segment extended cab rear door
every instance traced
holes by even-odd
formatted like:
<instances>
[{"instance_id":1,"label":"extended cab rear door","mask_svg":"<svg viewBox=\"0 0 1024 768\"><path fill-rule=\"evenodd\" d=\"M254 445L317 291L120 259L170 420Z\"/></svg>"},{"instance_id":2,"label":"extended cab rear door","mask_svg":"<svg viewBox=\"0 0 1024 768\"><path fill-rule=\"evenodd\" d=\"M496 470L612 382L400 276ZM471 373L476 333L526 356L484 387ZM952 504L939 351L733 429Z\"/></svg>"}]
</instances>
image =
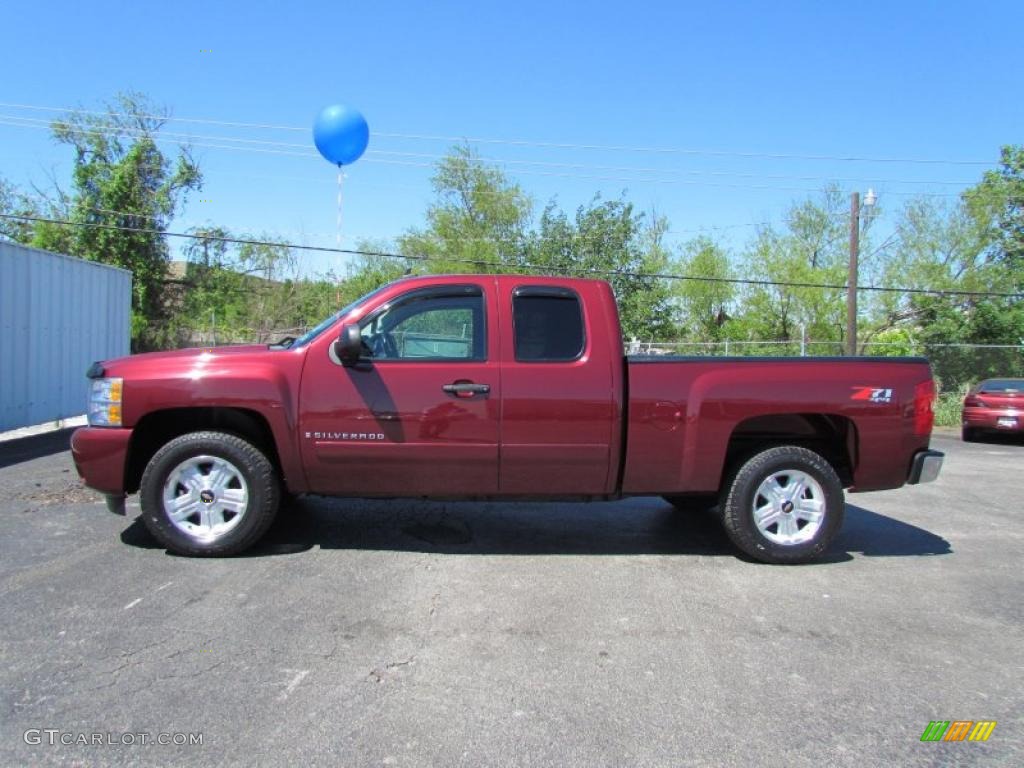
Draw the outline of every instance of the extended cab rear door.
<instances>
[{"instance_id":1,"label":"extended cab rear door","mask_svg":"<svg viewBox=\"0 0 1024 768\"><path fill-rule=\"evenodd\" d=\"M546 495L599 495L612 492L616 483L621 435L621 402L623 367L621 347L617 316L608 317L608 311L614 312L614 300L606 283L509 276L498 278L499 313L502 329L502 388L500 493L505 494Z\"/></svg>"}]
</instances>

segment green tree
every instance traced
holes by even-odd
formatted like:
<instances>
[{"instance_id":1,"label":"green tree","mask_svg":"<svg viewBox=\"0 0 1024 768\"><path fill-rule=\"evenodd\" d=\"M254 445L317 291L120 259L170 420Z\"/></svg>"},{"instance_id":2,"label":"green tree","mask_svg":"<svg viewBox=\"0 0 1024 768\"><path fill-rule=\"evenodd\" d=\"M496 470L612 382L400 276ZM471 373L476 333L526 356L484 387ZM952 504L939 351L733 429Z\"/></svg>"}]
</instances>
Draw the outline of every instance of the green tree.
<instances>
[{"instance_id":1,"label":"green tree","mask_svg":"<svg viewBox=\"0 0 1024 768\"><path fill-rule=\"evenodd\" d=\"M167 292L167 300L175 310L173 325L176 344L247 341L268 342L283 336L296 336L331 313L338 305L338 286L333 277L302 277L297 274L297 261L293 251L284 243L267 236L244 235L236 238L219 226L192 230L195 236L184 249L187 259L183 276L169 281L174 289ZM234 239L251 242L235 243Z\"/></svg>"},{"instance_id":2,"label":"green tree","mask_svg":"<svg viewBox=\"0 0 1024 768\"><path fill-rule=\"evenodd\" d=\"M687 337L699 342L716 342L725 339L729 323L728 314L731 310L736 291L736 284L716 281L734 278L728 253L723 247L707 237L698 237L684 244L678 264L679 273L696 279L676 281L674 294L679 298L683 332Z\"/></svg>"},{"instance_id":3,"label":"green tree","mask_svg":"<svg viewBox=\"0 0 1024 768\"><path fill-rule=\"evenodd\" d=\"M1017 288L1024 288L1024 145L1008 145L1001 148L1001 160L999 169L986 172L981 182L964 195L965 204L972 215L990 229L992 245L996 252L996 259L1005 263L1013 276Z\"/></svg>"},{"instance_id":4,"label":"green tree","mask_svg":"<svg viewBox=\"0 0 1024 768\"><path fill-rule=\"evenodd\" d=\"M1004 150L1003 170L987 172L979 184L965 192L955 204L944 204L926 198L909 201L898 216L893 246L878 278L883 284L952 291L948 294L916 293L887 293L874 296L867 340L879 340L897 332L905 332L917 351L927 354L944 389L950 391L987 376L1016 374L1022 371L1019 349L982 349L956 345L1018 345L1024 342L1024 312L1021 301L984 294L1021 290L1024 286L1013 251L1014 193L1012 154Z\"/></svg>"},{"instance_id":5,"label":"green tree","mask_svg":"<svg viewBox=\"0 0 1024 768\"><path fill-rule=\"evenodd\" d=\"M572 220L553 203L549 204L542 215L538 229L531 237L527 255L528 263L540 271L552 274L604 279L610 281L618 302L623 333L626 338L637 338L644 341L664 341L674 337L676 329L669 290L662 275L668 271L668 254L662 239L668 224L662 217L652 216L649 223L625 199L605 201L596 196L588 205L579 207Z\"/></svg>"},{"instance_id":6,"label":"green tree","mask_svg":"<svg viewBox=\"0 0 1024 768\"><path fill-rule=\"evenodd\" d=\"M987 245L990 239L985 225L980 223L961 202L950 207L927 197L909 201L899 213L891 246L873 281L884 285L905 287L913 289L966 290L990 291L1000 269L993 264ZM881 292L862 297L865 320L862 340L866 343L878 340L878 335L900 327L915 327L927 316L937 323L936 313L940 305L958 313L967 312L974 300L970 297L939 297L925 294ZM945 332L951 330L940 322L933 330ZM958 335L947 340L959 340Z\"/></svg>"},{"instance_id":7,"label":"green tree","mask_svg":"<svg viewBox=\"0 0 1024 768\"><path fill-rule=\"evenodd\" d=\"M243 243L238 248L236 270L245 276L247 321L251 334L257 342L265 342L282 333L293 331L306 320L295 309L302 282L295 279L296 260L293 252L282 242L276 241L268 235L244 238L262 241L257 243Z\"/></svg>"},{"instance_id":8,"label":"green tree","mask_svg":"<svg viewBox=\"0 0 1024 768\"><path fill-rule=\"evenodd\" d=\"M224 227L210 226L190 230L197 239L190 239L182 251L186 258L184 274L169 276L165 289L165 299L173 314L170 324L176 344L193 344L201 337L211 342L228 341L245 337L247 331L249 295L245 285L245 276L238 270L232 245L224 239L233 237Z\"/></svg>"},{"instance_id":9,"label":"green tree","mask_svg":"<svg viewBox=\"0 0 1024 768\"><path fill-rule=\"evenodd\" d=\"M545 209L535 230L531 225L532 202L500 169L486 166L472 148L458 146L440 163L432 181L437 199L427 209L425 228L412 230L398 240L398 250L413 259L406 261L372 256L361 259L345 284L369 289L405 273L545 273L609 279L619 301L624 332L641 338L659 340L671 337L675 332L668 288L659 274L668 268L668 256L662 241L666 223L655 215L649 222L625 200L603 201L597 197L588 205L579 207L571 219L552 202Z\"/></svg>"},{"instance_id":10,"label":"green tree","mask_svg":"<svg viewBox=\"0 0 1024 768\"><path fill-rule=\"evenodd\" d=\"M356 250L363 251L348 265L346 277L340 283L338 295L338 308L347 304L367 294L381 286L408 274L412 274L422 270L423 265L413 261L395 258L385 255L393 250L392 246L382 241L363 240L357 244Z\"/></svg>"},{"instance_id":11,"label":"green tree","mask_svg":"<svg viewBox=\"0 0 1024 768\"><path fill-rule=\"evenodd\" d=\"M787 214L785 230L779 231L770 226L761 229L742 259L744 274L754 279L778 283L808 283L814 285L841 285L846 282L848 217L844 216L845 198L837 187L829 187L824 190L819 200L806 200L794 205ZM838 342L843 339L845 316L845 291L837 288L808 287L776 284L750 286L742 294L743 303L736 326L749 339L779 341L799 340L801 328L811 340Z\"/></svg>"},{"instance_id":12,"label":"green tree","mask_svg":"<svg viewBox=\"0 0 1024 768\"><path fill-rule=\"evenodd\" d=\"M0 176L0 214L5 214L13 216L38 216L39 212L30 199L13 185ZM30 243L33 235L33 222L24 219L0 217L0 239L5 239L24 244Z\"/></svg>"},{"instance_id":13,"label":"green tree","mask_svg":"<svg viewBox=\"0 0 1024 768\"><path fill-rule=\"evenodd\" d=\"M439 164L432 181L436 201L429 206L426 213L427 225L423 230L414 229L398 239L400 252L422 260L418 270L433 273L514 272L523 258L533 205L517 184L510 181L500 169L486 166L469 146L457 146Z\"/></svg>"},{"instance_id":14,"label":"green tree","mask_svg":"<svg viewBox=\"0 0 1024 768\"><path fill-rule=\"evenodd\" d=\"M74 148L75 158L68 215L77 226L41 225L34 228L32 243L37 246L130 269L133 275L132 318L132 346L135 351L162 346L167 340L169 310L164 294L168 263L168 246L164 233L189 191L201 189L201 173L184 146L170 158L157 147L157 134L166 121L166 112L149 104L140 94L120 94L102 115L74 112L52 123L53 138Z\"/></svg>"}]
</instances>

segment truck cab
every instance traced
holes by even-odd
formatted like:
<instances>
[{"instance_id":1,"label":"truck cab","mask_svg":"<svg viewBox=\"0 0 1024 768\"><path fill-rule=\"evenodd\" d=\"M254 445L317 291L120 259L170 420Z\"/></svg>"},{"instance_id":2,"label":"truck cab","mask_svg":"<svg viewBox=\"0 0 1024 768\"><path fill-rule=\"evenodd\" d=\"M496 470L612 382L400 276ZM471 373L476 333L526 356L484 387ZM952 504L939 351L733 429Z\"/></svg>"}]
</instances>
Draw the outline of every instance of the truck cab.
<instances>
[{"instance_id":1,"label":"truck cab","mask_svg":"<svg viewBox=\"0 0 1024 768\"><path fill-rule=\"evenodd\" d=\"M317 492L344 495L476 496L557 494L605 496L615 492L622 419L622 353L617 316L605 308L615 306L608 285L600 282L514 277L460 277L405 281L344 321L341 328L358 326L353 345L339 354L338 333L312 340L303 371L299 397L299 444L308 487Z\"/></svg>"}]
</instances>

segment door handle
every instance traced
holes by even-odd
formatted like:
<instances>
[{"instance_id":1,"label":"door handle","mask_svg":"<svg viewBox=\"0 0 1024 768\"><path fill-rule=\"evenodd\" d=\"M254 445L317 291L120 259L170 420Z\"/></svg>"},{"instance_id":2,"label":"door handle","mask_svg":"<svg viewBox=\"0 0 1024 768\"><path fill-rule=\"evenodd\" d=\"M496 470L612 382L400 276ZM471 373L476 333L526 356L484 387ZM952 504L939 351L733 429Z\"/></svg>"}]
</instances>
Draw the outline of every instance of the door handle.
<instances>
[{"instance_id":1,"label":"door handle","mask_svg":"<svg viewBox=\"0 0 1024 768\"><path fill-rule=\"evenodd\" d=\"M454 383L442 385L442 390L446 393L453 394L458 397L467 398L480 394L487 395L490 391L490 385L486 384L477 384L470 382L458 382Z\"/></svg>"}]
</instances>

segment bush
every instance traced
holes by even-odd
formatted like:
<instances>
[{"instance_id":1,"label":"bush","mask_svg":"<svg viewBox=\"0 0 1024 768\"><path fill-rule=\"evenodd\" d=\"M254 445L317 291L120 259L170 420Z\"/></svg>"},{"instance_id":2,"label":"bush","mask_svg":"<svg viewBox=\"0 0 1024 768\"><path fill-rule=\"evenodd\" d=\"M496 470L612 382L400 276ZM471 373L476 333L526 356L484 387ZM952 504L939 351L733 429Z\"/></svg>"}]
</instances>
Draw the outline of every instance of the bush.
<instances>
[{"instance_id":1,"label":"bush","mask_svg":"<svg viewBox=\"0 0 1024 768\"><path fill-rule=\"evenodd\" d=\"M934 407L936 426L957 427L961 425L962 404L970 385L962 385L958 390L940 393L936 401Z\"/></svg>"}]
</instances>

